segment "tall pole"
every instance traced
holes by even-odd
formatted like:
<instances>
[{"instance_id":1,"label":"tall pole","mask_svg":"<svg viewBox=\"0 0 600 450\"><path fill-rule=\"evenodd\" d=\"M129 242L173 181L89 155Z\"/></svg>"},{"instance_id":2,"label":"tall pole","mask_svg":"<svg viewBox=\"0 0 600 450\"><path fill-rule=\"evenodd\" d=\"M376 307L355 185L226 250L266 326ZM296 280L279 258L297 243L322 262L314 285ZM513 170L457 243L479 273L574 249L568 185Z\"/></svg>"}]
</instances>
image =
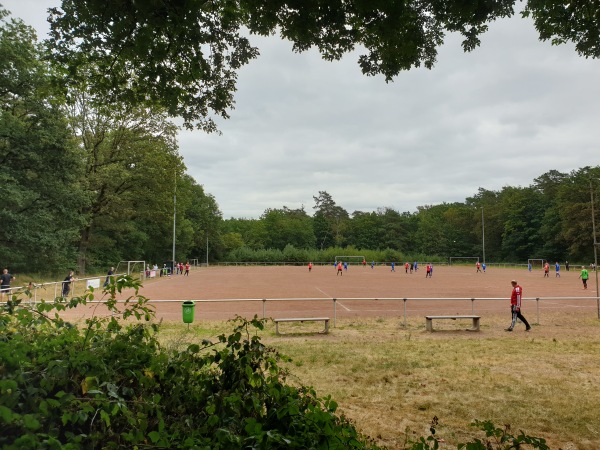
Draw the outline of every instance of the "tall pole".
<instances>
[{"instance_id":1,"label":"tall pole","mask_svg":"<svg viewBox=\"0 0 600 450\"><path fill-rule=\"evenodd\" d=\"M484 217L484 209L482 205L481 209L482 221L482 240L483 260L484 265L486 260L485 255L485 236Z\"/></svg>"},{"instance_id":2,"label":"tall pole","mask_svg":"<svg viewBox=\"0 0 600 450\"><path fill-rule=\"evenodd\" d=\"M590 193L591 197L592 217L593 244L594 250L594 267L596 286L596 291L597 307L598 317L600 320L600 297L599 293L598 272L597 249L597 245L598 245L596 237L595 222L594 192L592 182L590 178Z\"/></svg>"},{"instance_id":3,"label":"tall pole","mask_svg":"<svg viewBox=\"0 0 600 450\"><path fill-rule=\"evenodd\" d=\"M176 245L176 192L177 178L175 173L174 195L174 204L173 225L173 233L172 254L172 258L173 264L175 263Z\"/></svg>"},{"instance_id":4,"label":"tall pole","mask_svg":"<svg viewBox=\"0 0 600 450\"><path fill-rule=\"evenodd\" d=\"M208 268L208 248L209 250L208 244L209 240L208 239L208 235L207 233L206 242L206 265Z\"/></svg>"}]
</instances>

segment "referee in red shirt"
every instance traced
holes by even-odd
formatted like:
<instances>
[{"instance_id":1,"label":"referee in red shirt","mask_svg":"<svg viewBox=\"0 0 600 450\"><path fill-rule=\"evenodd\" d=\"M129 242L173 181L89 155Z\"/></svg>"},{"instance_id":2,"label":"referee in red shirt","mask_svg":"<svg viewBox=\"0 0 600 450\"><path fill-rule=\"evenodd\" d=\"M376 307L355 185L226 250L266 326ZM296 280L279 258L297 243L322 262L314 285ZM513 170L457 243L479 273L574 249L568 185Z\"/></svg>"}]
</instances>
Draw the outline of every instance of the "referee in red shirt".
<instances>
[{"instance_id":1,"label":"referee in red shirt","mask_svg":"<svg viewBox=\"0 0 600 450\"><path fill-rule=\"evenodd\" d=\"M522 287L518 285L516 280L512 280L511 282L513 289L511 296L511 308L512 320L511 325L504 330L507 331L512 332L514 328L517 318L521 320L526 326L526 331L530 331L531 327L528 322L525 318L520 312L521 308L522 294Z\"/></svg>"}]
</instances>

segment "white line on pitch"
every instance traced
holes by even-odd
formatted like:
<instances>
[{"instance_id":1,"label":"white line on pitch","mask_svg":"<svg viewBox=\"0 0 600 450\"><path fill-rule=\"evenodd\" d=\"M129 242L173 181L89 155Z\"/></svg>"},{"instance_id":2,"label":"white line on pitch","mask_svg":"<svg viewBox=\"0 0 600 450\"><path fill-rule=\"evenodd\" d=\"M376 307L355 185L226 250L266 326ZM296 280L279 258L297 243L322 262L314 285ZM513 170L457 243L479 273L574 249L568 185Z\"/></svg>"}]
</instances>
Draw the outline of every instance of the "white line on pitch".
<instances>
[{"instance_id":1,"label":"white line on pitch","mask_svg":"<svg viewBox=\"0 0 600 450\"><path fill-rule=\"evenodd\" d=\"M334 298L319 288L315 286L316 289L328 297L332 298ZM341 303L339 302L336 303L339 305L347 311L353 311Z\"/></svg>"},{"instance_id":2,"label":"white line on pitch","mask_svg":"<svg viewBox=\"0 0 600 450\"><path fill-rule=\"evenodd\" d=\"M326 296L330 298L332 298L332 296L331 296L319 288L317 287L315 287L315 288Z\"/></svg>"}]
</instances>

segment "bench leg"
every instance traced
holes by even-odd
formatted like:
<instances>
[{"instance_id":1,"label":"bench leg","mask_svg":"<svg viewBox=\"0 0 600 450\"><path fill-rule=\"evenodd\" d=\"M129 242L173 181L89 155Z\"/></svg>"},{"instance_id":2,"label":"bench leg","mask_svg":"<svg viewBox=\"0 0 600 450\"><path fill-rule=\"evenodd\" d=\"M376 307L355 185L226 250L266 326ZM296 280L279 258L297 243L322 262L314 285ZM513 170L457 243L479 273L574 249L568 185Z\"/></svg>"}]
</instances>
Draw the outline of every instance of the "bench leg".
<instances>
[{"instance_id":1,"label":"bench leg","mask_svg":"<svg viewBox=\"0 0 600 450\"><path fill-rule=\"evenodd\" d=\"M480 329L480 319L478 318L473 318L473 330L475 331L479 331Z\"/></svg>"},{"instance_id":2,"label":"bench leg","mask_svg":"<svg viewBox=\"0 0 600 450\"><path fill-rule=\"evenodd\" d=\"M323 333L326 334L328 334L329 330L329 320L325 320L325 328Z\"/></svg>"},{"instance_id":3,"label":"bench leg","mask_svg":"<svg viewBox=\"0 0 600 450\"><path fill-rule=\"evenodd\" d=\"M276 322L276 335L280 335L278 327L279 326L279 322Z\"/></svg>"},{"instance_id":4,"label":"bench leg","mask_svg":"<svg viewBox=\"0 0 600 450\"><path fill-rule=\"evenodd\" d=\"M433 331L432 324L432 319L430 319L426 318L426 330L431 332Z\"/></svg>"}]
</instances>

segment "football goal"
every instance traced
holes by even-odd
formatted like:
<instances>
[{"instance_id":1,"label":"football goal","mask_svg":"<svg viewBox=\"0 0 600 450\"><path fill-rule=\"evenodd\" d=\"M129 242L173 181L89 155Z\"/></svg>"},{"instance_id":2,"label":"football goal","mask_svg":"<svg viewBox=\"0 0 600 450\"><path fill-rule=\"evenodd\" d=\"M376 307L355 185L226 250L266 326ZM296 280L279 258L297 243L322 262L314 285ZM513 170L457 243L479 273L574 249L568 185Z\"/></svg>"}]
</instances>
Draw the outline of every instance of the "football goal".
<instances>
[{"instance_id":1,"label":"football goal","mask_svg":"<svg viewBox=\"0 0 600 450\"><path fill-rule=\"evenodd\" d=\"M480 258L475 256L473 257L449 257L449 265L461 265L474 264L477 262L479 262Z\"/></svg>"},{"instance_id":2,"label":"football goal","mask_svg":"<svg viewBox=\"0 0 600 450\"><path fill-rule=\"evenodd\" d=\"M366 260L364 256L335 256L335 261L338 262L343 261L341 262L347 261L350 265L355 264L361 264L363 260Z\"/></svg>"},{"instance_id":3,"label":"football goal","mask_svg":"<svg viewBox=\"0 0 600 450\"><path fill-rule=\"evenodd\" d=\"M145 261L134 261L130 260L128 261L120 261L117 265L115 272L117 275L119 272L119 268L122 267L123 272L127 266L127 270L126 274L129 275L132 273L141 273L145 271L146 265Z\"/></svg>"},{"instance_id":4,"label":"football goal","mask_svg":"<svg viewBox=\"0 0 600 450\"><path fill-rule=\"evenodd\" d=\"M530 265L532 269L543 269L544 265L546 261L545 259L528 259L528 268Z\"/></svg>"}]
</instances>

